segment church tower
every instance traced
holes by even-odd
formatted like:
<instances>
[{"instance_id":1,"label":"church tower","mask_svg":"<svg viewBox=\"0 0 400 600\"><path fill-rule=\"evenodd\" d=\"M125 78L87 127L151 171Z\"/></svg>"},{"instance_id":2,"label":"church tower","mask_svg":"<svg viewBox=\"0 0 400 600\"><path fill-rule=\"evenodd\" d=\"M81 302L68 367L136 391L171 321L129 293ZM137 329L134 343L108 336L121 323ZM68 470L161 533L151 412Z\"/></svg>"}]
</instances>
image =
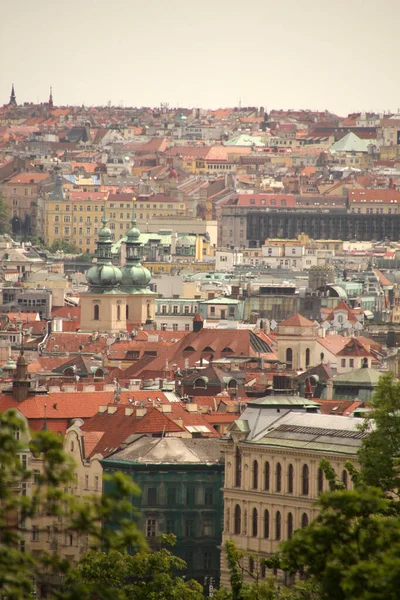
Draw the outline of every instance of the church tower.
<instances>
[{"instance_id":1,"label":"church tower","mask_svg":"<svg viewBox=\"0 0 400 600\"><path fill-rule=\"evenodd\" d=\"M103 227L99 230L96 253L97 261L86 274L89 289L80 296L81 308L81 331L96 331L114 333L126 330L126 293L120 289L121 275L121 270L112 264L111 256L112 238L112 232L107 226L107 220L105 210L106 206L104 203L104 212L102 220Z\"/></svg>"},{"instance_id":2,"label":"church tower","mask_svg":"<svg viewBox=\"0 0 400 600\"><path fill-rule=\"evenodd\" d=\"M50 92L49 97L48 106L51 110L54 106L53 101L52 91L52 87L50 87Z\"/></svg>"},{"instance_id":3,"label":"church tower","mask_svg":"<svg viewBox=\"0 0 400 600\"><path fill-rule=\"evenodd\" d=\"M31 386L31 381L28 374L28 363L26 358L24 354L24 350L22 348L16 364L16 371L15 376L13 382L13 391L12 389L13 396L18 402L22 402L27 399Z\"/></svg>"},{"instance_id":4,"label":"church tower","mask_svg":"<svg viewBox=\"0 0 400 600\"><path fill-rule=\"evenodd\" d=\"M126 238L126 263L122 270L120 288L127 294L126 305L126 317L127 321L137 326L144 325L149 328L152 327L155 313L155 302L156 294L147 287L151 280L151 272L140 263L143 252L143 244L140 239L140 232L137 228L135 208L136 199L134 197L133 202L131 228L127 231Z\"/></svg>"},{"instance_id":5,"label":"church tower","mask_svg":"<svg viewBox=\"0 0 400 600\"><path fill-rule=\"evenodd\" d=\"M12 107L16 107L17 106L16 97L15 93L14 84L12 84L12 88L11 92L10 99L8 106Z\"/></svg>"}]
</instances>

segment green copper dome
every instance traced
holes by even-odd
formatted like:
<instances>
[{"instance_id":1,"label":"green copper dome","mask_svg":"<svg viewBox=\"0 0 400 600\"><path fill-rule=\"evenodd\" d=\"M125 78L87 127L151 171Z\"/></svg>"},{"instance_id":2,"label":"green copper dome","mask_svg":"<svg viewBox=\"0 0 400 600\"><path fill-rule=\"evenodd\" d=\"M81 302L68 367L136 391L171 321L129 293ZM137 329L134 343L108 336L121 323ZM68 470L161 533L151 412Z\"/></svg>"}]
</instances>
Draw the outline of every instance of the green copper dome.
<instances>
[{"instance_id":1,"label":"green copper dome","mask_svg":"<svg viewBox=\"0 0 400 600\"><path fill-rule=\"evenodd\" d=\"M88 271L86 275L87 280L90 286L99 287L111 287L116 285L120 282L122 277L121 272L119 268L113 265L101 265L97 264L92 266Z\"/></svg>"},{"instance_id":2,"label":"green copper dome","mask_svg":"<svg viewBox=\"0 0 400 600\"><path fill-rule=\"evenodd\" d=\"M131 287L144 288L148 285L151 280L151 275L150 271L139 263L138 265L127 265L122 269L121 284L124 287Z\"/></svg>"}]
</instances>

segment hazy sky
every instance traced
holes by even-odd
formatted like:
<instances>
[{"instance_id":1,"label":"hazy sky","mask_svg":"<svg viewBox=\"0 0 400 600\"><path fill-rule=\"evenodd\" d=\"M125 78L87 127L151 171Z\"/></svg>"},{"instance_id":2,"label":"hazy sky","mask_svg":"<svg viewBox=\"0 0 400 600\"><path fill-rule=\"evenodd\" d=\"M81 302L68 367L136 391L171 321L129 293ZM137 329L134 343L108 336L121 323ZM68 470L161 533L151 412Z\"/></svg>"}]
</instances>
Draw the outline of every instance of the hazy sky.
<instances>
[{"instance_id":1,"label":"hazy sky","mask_svg":"<svg viewBox=\"0 0 400 600\"><path fill-rule=\"evenodd\" d=\"M167 101L170 105L212 107L258 105L268 108L297 108L326 109L342 114L357 110L396 110L400 105L400 84L398 50L398 39L400 24L400 4L399 0L226 0L69 0L62 2L46 0L15 0L0 3L0 105L8 101L11 85L14 81L18 101L46 101L52 84L55 104L105 104L109 101L117 105L154 106Z\"/></svg>"}]
</instances>

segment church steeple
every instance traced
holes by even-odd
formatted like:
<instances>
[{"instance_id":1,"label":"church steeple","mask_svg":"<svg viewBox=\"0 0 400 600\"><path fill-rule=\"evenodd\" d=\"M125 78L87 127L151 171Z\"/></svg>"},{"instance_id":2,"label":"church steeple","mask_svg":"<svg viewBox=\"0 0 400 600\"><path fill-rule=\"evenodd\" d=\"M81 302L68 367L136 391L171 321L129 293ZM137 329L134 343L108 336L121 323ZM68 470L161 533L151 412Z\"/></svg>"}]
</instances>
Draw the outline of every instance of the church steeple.
<instances>
[{"instance_id":1,"label":"church steeple","mask_svg":"<svg viewBox=\"0 0 400 600\"><path fill-rule=\"evenodd\" d=\"M15 107L17 106L16 97L15 93L14 84L12 84L12 88L10 97L9 106Z\"/></svg>"},{"instance_id":2,"label":"church steeple","mask_svg":"<svg viewBox=\"0 0 400 600\"><path fill-rule=\"evenodd\" d=\"M86 277L90 288L103 291L108 290L117 286L121 280L121 273L120 269L112 264L111 248L113 244L111 230L107 227L106 206L106 201L104 204L102 222L103 226L99 229L98 236L96 254L97 262L87 272Z\"/></svg>"},{"instance_id":3,"label":"church steeple","mask_svg":"<svg viewBox=\"0 0 400 600\"><path fill-rule=\"evenodd\" d=\"M13 383L13 397L19 402L25 401L28 396L31 385L31 381L28 375L28 363L26 358L24 354L24 350L22 348L16 364L16 370L15 377Z\"/></svg>"},{"instance_id":4,"label":"church steeple","mask_svg":"<svg viewBox=\"0 0 400 600\"><path fill-rule=\"evenodd\" d=\"M48 104L49 108L53 108L54 105L53 104L52 87L50 87L50 92Z\"/></svg>"},{"instance_id":5,"label":"church steeple","mask_svg":"<svg viewBox=\"0 0 400 600\"><path fill-rule=\"evenodd\" d=\"M144 290L146 289L151 279L151 274L149 270L141 265L142 250L143 246L140 236L140 232L136 225L135 198L133 198L131 228L127 231L126 238L126 263L122 271L121 288L128 293L133 291Z\"/></svg>"}]
</instances>

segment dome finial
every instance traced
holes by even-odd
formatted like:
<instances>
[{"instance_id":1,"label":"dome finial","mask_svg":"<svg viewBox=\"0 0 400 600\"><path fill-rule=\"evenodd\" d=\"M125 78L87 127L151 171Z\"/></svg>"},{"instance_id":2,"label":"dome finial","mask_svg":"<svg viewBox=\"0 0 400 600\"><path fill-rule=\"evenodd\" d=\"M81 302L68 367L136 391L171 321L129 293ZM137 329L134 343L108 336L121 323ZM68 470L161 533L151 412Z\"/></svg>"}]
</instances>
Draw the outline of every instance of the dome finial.
<instances>
[{"instance_id":1,"label":"dome finial","mask_svg":"<svg viewBox=\"0 0 400 600\"><path fill-rule=\"evenodd\" d=\"M136 213L135 209L136 197L133 197L132 200L133 204L132 209L132 218L131 222L132 224L132 228L136 228L137 223L136 218Z\"/></svg>"},{"instance_id":2,"label":"dome finial","mask_svg":"<svg viewBox=\"0 0 400 600\"><path fill-rule=\"evenodd\" d=\"M103 213L102 222L105 227L107 223L106 209L106 206L107 196L104 196L103 201L104 199L103 209Z\"/></svg>"}]
</instances>

